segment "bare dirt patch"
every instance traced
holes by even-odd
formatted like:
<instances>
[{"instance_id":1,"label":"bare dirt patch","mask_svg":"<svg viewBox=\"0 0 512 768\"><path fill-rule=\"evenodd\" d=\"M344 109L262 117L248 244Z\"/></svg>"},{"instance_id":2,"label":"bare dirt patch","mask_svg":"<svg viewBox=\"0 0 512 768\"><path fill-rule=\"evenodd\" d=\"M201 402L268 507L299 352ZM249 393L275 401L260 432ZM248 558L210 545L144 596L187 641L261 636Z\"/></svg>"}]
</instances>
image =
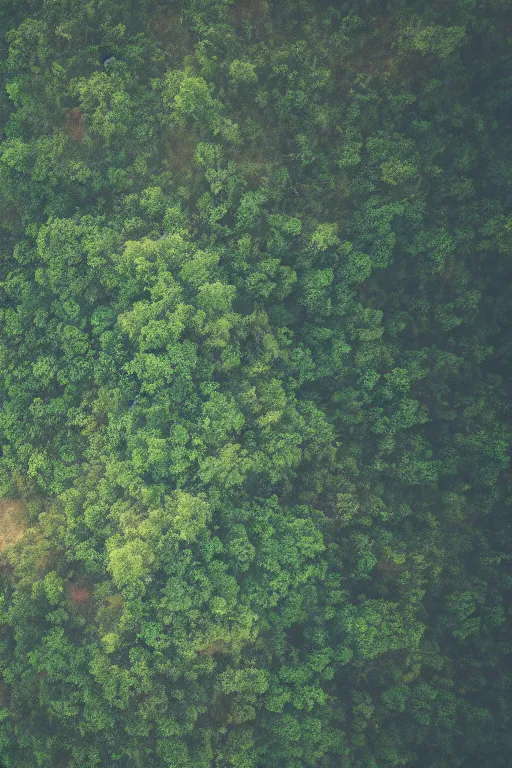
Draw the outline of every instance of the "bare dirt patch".
<instances>
[{"instance_id":1,"label":"bare dirt patch","mask_svg":"<svg viewBox=\"0 0 512 768\"><path fill-rule=\"evenodd\" d=\"M23 538L27 529L28 524L25 507L22 501L14 499L5 498L0 500L0 552L2 552L15 544Z\"/></svg>"}]
</instances>

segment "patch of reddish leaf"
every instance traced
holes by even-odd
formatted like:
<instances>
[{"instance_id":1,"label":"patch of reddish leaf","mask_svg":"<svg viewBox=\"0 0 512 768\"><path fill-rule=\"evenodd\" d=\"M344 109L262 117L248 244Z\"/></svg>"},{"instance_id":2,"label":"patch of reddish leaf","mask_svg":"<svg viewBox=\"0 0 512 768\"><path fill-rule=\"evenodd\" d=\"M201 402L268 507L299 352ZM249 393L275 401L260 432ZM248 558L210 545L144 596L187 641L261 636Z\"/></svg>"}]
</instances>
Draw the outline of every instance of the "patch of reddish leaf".
<instances>
[{"instance_id":1,"label":"patch of reddish leaf","mask_svg":"<svg viewBox=\"0 0 512 768\"><path fill-rule=\"evenodd\" d=\"M90 591L87 587L75 585L70 588L70 597L71 601L75 604L81 604L89 602L91 595Z\"/></svg>"}]
</instances>

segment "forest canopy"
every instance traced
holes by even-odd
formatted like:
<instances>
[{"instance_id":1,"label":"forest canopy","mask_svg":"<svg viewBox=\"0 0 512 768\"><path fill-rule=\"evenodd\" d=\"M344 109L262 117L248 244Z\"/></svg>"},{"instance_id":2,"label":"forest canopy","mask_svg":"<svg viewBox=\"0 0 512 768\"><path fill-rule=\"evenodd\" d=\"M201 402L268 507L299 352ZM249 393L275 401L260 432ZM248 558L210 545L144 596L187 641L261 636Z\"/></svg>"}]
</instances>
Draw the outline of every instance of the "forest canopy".
<instances>
[{"instance_id":1,"label":"forest canopy","mask_svg":"<svg viewBox=\"0 0 512 768\"><path fill-rule=\"evenodd\" d=\"M510 445L512 325L512 12L507 0L1 0L0 16L0 766L8 768L509 768L512 753Z\"/></svg>"}]
</instances>

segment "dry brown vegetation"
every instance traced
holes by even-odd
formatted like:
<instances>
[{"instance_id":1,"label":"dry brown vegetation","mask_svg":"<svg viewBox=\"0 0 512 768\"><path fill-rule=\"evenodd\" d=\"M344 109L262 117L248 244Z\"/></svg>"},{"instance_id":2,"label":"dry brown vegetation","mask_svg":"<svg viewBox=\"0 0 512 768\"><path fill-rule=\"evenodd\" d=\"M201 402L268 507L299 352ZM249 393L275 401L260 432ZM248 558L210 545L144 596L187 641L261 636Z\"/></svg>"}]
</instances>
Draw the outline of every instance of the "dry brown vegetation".
<instances>
[{"instance_id":1,"label":"dry brown vegetation","mask_svg":"<svg viewBox=\"0 0 512 768\"><path fill-rule=\"evenodd\" d=\"M224 640L220 639L213 642L207 646L198 650L199 655L212 655L220 653L226 653L228 649L227 643Z\"/></svg>"},{"instance_id":2,"label":"dry brown vegetation","mask_svg":"<svg viewBox=\"0 0 512 768\"><path fill-rule=\"evenodd\" d=\"M167 144L167 157L165 158L167 167L174 173L179 173L195 167L194 161L194 157L197 144L197 138L193 131L179 127L173 129Z\"/></svg>"},{"instance_id":3,"label":"dry brown vegetation","mask_svg":"<svg viewBox=\"0 0 512 768\"><path fill-rule=\"evenodd\" d=\"M189 34L181 23L179 12L173 9L165 9L151 21L151 27L154 35L161 45L163 53L167 56L170 62L178 66L183 61L184 57L193 53L193 46Z\"/></svg>"},{"instance_id":4,"label":"dry brown vegetation","mask_svg":"<svg viewBox=\"0 0 512 768\"><path fill-rule=\"evenodd\" d=\"M230 8L230 13L232 21L235 27L241 27L243 23L247 21L253 24L257 24L265 15L265 3L261 0L239 0Z\"/></svg>"},{"instance_id":5,"label":"dry brown vegetation","mask_svg":"<svg viewBox=\"0 0 512 768\"><path fill-rule=\"evenodd\" d=\"M15 206L10 206L0 211L0 227L4 228L8 230L14 230L21 220L21 218Z\"/></svg>"},{"instance_id":6,"label":"dry brown vegetation","mask_svg":"<svg viewBox=\"0 0 512 768\"><path fill-rule=\"evenodd\" d=\"M0 552L2 552L22 539L27 529L28 524L25 507L22 501L14 499L5 498L0 500Z\"/></svg>"},{"instance_id":7,"label":"dry brown vegetation","mask_svg":"<svg viewBox=\"0 0 512 768\"><path fill-rule=\"evenodd\" d=\"M66 130L68 135L73 141L82 142L84 138L85 134L83 126L84 116L81 110L78 107L74 107L68 111L66 121Z\"/></svg>"}]
</instances>

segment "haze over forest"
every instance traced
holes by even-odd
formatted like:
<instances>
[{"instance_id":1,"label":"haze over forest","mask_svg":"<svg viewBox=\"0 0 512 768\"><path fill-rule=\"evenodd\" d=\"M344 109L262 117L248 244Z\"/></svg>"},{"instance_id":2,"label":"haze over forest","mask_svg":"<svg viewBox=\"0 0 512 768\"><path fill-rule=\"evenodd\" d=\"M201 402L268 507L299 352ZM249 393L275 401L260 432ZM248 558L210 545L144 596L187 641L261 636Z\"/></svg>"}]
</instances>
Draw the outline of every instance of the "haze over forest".
<instances>
[{"instance_id":1,"label":"haze over forest","mask_svg":"<svg viewBox=\"0 0 512 768\"><path fill-rule=\"evenodd\" d=\"M0 0L0 767L5 768L510 768L512 763L510 442L512 326L512 4L508 0Z\"/></svg>"}]
</instances>

